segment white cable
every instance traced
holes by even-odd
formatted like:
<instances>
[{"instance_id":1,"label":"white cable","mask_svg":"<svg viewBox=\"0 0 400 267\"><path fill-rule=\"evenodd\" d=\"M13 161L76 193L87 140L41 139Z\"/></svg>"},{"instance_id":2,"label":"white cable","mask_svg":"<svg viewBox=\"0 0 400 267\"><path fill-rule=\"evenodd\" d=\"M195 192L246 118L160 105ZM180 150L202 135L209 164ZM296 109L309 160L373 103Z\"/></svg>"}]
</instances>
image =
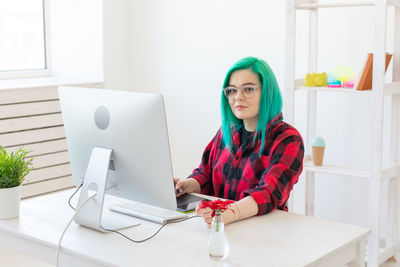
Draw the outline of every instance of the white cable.
<instances>
[{"instance_id":1,"label":"white cable","mask_svg":"<svg viewBox=\"0 0 400 267\"><path fill-rule=\"evenodd\" d=\"M68 223L63 232L59 240L57 249L56 260L56 266L58 267L59 265L59 254L61 246L61 243L64 235L76 215L80 210L86 203L97 195L97 193L96 193L90 197L86 200L76 209L74 214Z\"/></svg>"}]
</instances>

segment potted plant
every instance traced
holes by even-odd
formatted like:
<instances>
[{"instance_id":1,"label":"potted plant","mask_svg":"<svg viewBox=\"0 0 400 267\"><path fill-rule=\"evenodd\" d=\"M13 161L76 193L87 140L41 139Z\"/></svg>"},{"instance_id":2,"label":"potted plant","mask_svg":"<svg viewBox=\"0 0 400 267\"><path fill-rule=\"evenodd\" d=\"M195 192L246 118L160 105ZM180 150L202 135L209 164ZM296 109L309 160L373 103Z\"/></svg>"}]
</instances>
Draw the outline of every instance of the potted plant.
<instances>
[{"instance_id":1,"label":"potted plant","mask_svg":"<svg viewBox=\"0 0 400 267\"><path fill-rule=\"evenodd\" d=\"M30 152L20 148L15 152L8 153L5 148L0 146L0 219L7 219L14 218L19 216L19 211L21 195L21 185L25 177L33 168L32 163L31 163L33 159L26 159L26 154Z\"/></svg>"}]
</instances>

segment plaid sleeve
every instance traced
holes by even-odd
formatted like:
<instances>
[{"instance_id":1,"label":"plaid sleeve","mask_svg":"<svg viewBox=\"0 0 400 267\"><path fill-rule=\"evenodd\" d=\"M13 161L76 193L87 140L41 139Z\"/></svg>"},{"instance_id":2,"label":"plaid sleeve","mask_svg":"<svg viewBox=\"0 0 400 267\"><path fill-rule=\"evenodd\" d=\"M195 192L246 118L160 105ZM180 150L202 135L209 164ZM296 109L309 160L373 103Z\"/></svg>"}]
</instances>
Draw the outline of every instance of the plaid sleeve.
<instances>
[{"instance_id":1,"label":"plaid sleeve","mask_svg":"<svg viewBox=\"0 0 400 267\"><path fill-rule=\"evenodd\" d=\"M259 184L255 188L244 191L245 195L251 195L258 205L258 215L265 214L280 207L284 206L295 183L297 183L299 177L302 171L303 165L304 147L302 139L300 135L291 135L280 141L274 141L278 143L273 151L270 162L261 176Z\"/></svg>"},{"instance_id":2,"label":"plaid sleeve","mask_svg":"<svg viewBox=\"0 0 400 267\"><path fill-rule=\"evenodd\" d=\"M209 195L213 194L212 179L212 163L215 156L215 152L217 151L221 141L221 130L219 130L216 135L206 147L203 153L201 162L198 168L194 169L191 175L187 177L196 179L199 183L201 188L201 194L205 194Z\"/></svg>"}]
</instances>

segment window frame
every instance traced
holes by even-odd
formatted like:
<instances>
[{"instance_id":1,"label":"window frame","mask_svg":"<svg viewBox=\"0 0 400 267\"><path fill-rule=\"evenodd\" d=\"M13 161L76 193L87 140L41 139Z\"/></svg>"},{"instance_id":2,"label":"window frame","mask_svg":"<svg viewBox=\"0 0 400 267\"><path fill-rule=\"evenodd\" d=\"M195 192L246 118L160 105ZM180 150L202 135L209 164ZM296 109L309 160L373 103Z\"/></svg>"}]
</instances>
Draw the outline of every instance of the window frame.
<instances>
[{"instance_id":1,"label":"window frame","mask_svg":"<svg viewBox=\"0 0 400 267\"><path fill-rule=\"evenodd\" d=\"M25 78L29 78L42 77L51 76L52 72L51 73L50 54L49 21L49 7L48 9L49 0L42 0L43 9L44 31L44 44L45 54L44 52L45 58L45 69L20 70L4 71L0 71L0 80L13 79Z\"/></svg>"}]
</instances>

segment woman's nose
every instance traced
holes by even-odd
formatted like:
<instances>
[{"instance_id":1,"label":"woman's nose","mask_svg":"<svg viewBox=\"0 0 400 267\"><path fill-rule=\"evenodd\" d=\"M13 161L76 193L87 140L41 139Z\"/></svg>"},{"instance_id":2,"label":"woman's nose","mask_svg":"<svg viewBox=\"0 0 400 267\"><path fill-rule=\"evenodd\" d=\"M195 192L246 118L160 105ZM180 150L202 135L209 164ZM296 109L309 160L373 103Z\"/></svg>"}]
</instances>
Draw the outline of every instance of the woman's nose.
<instances>
[{"instance_id":1,"label":"woman's nose","mask_svg":"<svg viewBox=\"0 0 400 267\"><path fill-rule=\"evenodd\" d=\"M236 93L235 99L243 99L244 98L244 94L242 90L238 90L237 95Z\"/></svg>"}]
</instances>

